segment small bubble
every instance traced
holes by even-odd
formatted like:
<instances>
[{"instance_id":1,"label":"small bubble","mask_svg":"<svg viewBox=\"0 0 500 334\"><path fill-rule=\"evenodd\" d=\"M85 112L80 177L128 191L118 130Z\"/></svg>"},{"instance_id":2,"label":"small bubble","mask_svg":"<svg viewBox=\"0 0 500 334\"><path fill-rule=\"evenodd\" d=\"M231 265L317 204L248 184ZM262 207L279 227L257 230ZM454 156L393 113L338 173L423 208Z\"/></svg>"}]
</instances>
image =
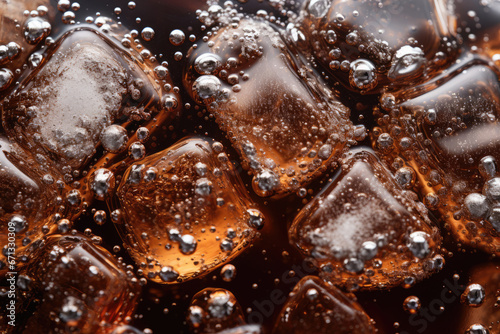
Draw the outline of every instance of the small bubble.
<instances>
[{"instance_id":1,"label":"small bubble","mask_svg":"<svg viewBox=\"0 0 500 334\"><path fill-rule=\"evenodd\" d=\"M221 270L221 275L222 279L226 282L230 282L231 281L235 278L236 274L236 270L235 266L231 264L226 264Z\"/></svg>"},{"instance_id":2,"label":"small bubble","mask_svg":"<svg viewBox=\"0 0 500 334\"><path fill-rule=\"evenodd\" d=\"M102 168L97 170L92 174L89 182L91 191L92 191L96 199L101 200L106 199L114 188L115 184L115 179L114 175L111 171L107 169Z\"/></svg>"},{"instance_id":3,"label":"small bubble","mask_svg":"<svg viewBox=\"0 0 500 334\"><path fill-rule=\"evenodd\" d=\"M211 53L204 53L196 58L194 62L194 67L197 72L202 75L216 74L222 66L222 59L218 55Z\"/></svg>"},{"instance_id":4,"label":"small bubble","mask_svg":"<svg viewBox=\"0 0 500 334\"><path fill-rule=\"evenodd\" d=\"M121 126L113 124L107 127L101 132L100 139L103 146L106 150L112 153L119 153L125 150L128 138L127 134L127 130Z\"/></svg>"},{"instance_id":5,"label":"small bubble","mask_svg":"<svg viewBox=\"0 0 500 334\"><path fill-rule=\"evenodd\" d=\"M409 238L409 242L408 246L410 250L414 256L421 259L426 257L431 252L428 240L429 240L430 236L426 233L422 231L418 231L412 233Z\"/></svg>"},{"instance_id":6,"label":"small bubble","mask_svg":"<svg viewBox=\"0 0 500 334\"><path fill-rule=\"evenodd\" d=\"M361 90L369 90L375 88L378 82L377 76L376 69L374 64L368 60L364 59L359 59L350 63L350 71L349 80L352 87L357 88Z\"/></svg>"},{"instance_id":7,"label":"small bubble","mask_svg":"<svg viewBox=\"0 0 500 334\"><path fill-rule=\"evenodd\" d=\"M482 325L480 324L473 324L467 329L466 334L488 334L490 333L488 329Z\"/></svg>"},{"instance_id":8,"label":"small bubble","mask_svg":"<svg viewBox=\"0 0 500 334\"><path fill-rule=\"evenodd\" d=\"M179 46L183 44L185 40L185 36L184 32L178 29L174 29L176 30L172 30L169 36L169 40L173 46Z\"/></svg>"},{"instance_id":9,"label":"small bubble","mask_svg":"<svg viewBox=\"0 0 500 334\"><path fill-rule=\"evenodd\" d=\"M248 220L247 222L249 226L258 230L262 229L265 223L263 214L258 210L254 209L248 209L247 212L249 216Z\"/></svg>"},{"instance_id":10,"label":"small bubble","mask_svg":"<svg viewBox=\"0 0 500 334\"><path fill-rule=\"evenodd\" d=\"M179 246L180 250L184 255L188 255L194 253L196 250L197 246L197 242L195 238L191 235L187 234L181 237L179 241Z\"/></svg>"},{"instance_id":11,"label":"small bubble","mask_svg":"<svg viewBox=\"0 0 500 334\"><path fill-rule=\"evenodd\" d=\"M13 81L14 76L13 75L13 74L9 69L3 68L1 69L0 70L0 91L2 91L6 89L10 86Z\"/></svg>"},{"instance_id":12,"label":"small bubble","mask_svg":"<svg viewBox=\"0 0 500 334\"><path fill-rule=\"evenodd\" d=\"M103 225L106 221L106 212L103 210L97 210L94 215L93 218L95 223L99 225Z\"/></svg>"},{"instance_id":13,"label":"small bubble","mask_svg":"<svg viewBox=\"0 0 500 334\"><path fill-rule=\"evenodd\" d=\"M421 303L419 298L415 296L409 296L404 300L403 307L405 311L411 314L416 314L420 308L421 307Z\"/></svg>"},{"instance_id":14,"label":"small bubble","mask_svg":"<svg viewBox=\"0 0 500 334\"><path fill-rule=\"evenodd\" d=\"M63 12L67 11L70 7L71 4L69 0L59 0L57 4L57 7L59 11Z\"/></svg>"},{"instance_id":15,"label":"small bubble","mask_svg":"<svg viewBox=\"0 0 500 334\"><path fill-rule=\"evenodd\" d=\"M140 142L133 142L129 147L129 155L133 160L137 160L141 159L145 156L146 152L146 149L144 145Z\"/></svg>"},{"instance_id":16,"label":"small bubble","mask_svg":"<svg viewBox=\"0 0 500 334\"><path fill-rule=\"evenodd\" d=\"M141 37L146 41L150 41L154 38L155 34L155 31L150 27L145 27L141 32Z\"/></svg>"},{"instance_id":17,"label":"small bubble","mask_svg":"<svg viewBox=\"0 0 500 334\"><path fill-rule=\"evenodd\" d=\"M485 297L485 291L483 287L479 284L469 284L463 294L461 296L461 302L466 304L469 306L474 307L478 307L482 305L484 301Z\"/></svg>"},{"instance_id":18,"label":"small bubble","mask_svg":"<svg viewBox=\"0 0 500 334\"><path fill-rule=\"evenodd\" d=\"M38 17L34 17L36 18L31 18L26 21L24 27L24 36L28 44L34 45L38 43L49 35L51 30L51 26L50 23L43 19Z\"/></svg>"},{"instance_id":19,"label":"small bubble","mask_svg":"<svg viewBox=\"0 0 500 334\"><path fill-rule=\"evenodd\" d=\"M179 273L169 266L166 266L162 267L159 273L159 277L165 282L172 282L176 281L179 276Z\"/></svg>"},{"instance_id":20,"label":"small bubble","mask_svg":"<svg viewBox=\"0 0 500 334\"><path fill-rule=\"evenodd\" d=\"M139 141L143 143L146 142L149 137L149 129L145 127L139 127L136 132L137 137Z\"/></svg>"}]
</instances>

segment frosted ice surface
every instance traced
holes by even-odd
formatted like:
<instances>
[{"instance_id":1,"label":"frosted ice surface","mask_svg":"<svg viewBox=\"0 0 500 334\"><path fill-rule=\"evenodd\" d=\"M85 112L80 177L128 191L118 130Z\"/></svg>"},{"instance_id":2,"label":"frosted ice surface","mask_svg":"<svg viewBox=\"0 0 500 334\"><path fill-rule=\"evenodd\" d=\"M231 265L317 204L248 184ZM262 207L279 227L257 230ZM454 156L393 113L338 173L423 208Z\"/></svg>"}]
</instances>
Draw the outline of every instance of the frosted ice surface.
<instances>
[{"instance_id":1,"label":"frosted ice surface","mask_svg":"<svg viewBox=\"0 0 500 334\"><path fill-rule=\"evenodd\" d=\"M66 52L58 52L42 70L35 80L35 87L33 91L37 104L33 109L35 113L32 122L32 126L40 136L40 141L45 148L64 157L73 166L77 165L88 156L94 153L100 132L112 122L121 106L122 96L126 93L125 78L125 71L114 57L99 45L86 43L75 45ZM44 85L48 81L51 85Z\"/></svg>"}]
</instances>

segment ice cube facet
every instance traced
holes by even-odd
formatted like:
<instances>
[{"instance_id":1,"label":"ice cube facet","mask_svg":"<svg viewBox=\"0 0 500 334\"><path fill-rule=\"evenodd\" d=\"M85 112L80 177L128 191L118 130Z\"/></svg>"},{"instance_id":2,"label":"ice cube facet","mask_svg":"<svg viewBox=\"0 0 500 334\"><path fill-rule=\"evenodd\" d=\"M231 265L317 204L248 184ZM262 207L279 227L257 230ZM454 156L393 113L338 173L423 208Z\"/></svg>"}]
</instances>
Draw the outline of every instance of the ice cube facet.
<instances>
[{"instance_id":1,"label":"ice cube facet","mask_svg":"<svg viewBox=\"0 0 500 334\"><path fill-rule=\"evenodd\" d=\"M240 154L244 163L244 167L249 168L254 175L253 187L258 195L280 197L296 190L324 172L336 159L353 138L353 126L349 119L350 110L340 103L314 73L302 63L301 58L288 48L279 32L266 22L247 18L241 20L238 25L222 28L215 36L191 51L189 67L186 72L184 83L186 88L198 102L205 104Z\"/></svg>"},{"instance_id":2,"label":"ice cube facet","mask_svg":"<svg viewBox=\"0 0 500 334\"><path fill-rule=\"evenodd\" d=\"M118 264L112 255L103 248L92 243L90 239L81 235L52 235L47 238L43 246L30 258L30 262L23 274L31 279L28 292L28 302L36 308L35 312L26 321L22 333L46 333L49 328L60 332L97 333L102 323L124 322L126 317L131 315L135 307L140 292L140 288L137 280L131 272L126 272Z\"/></svg>"},{"instance_id":3,"label":"ice cube facet","mask_svg":"<svg viewBox=\"0 0 500 334\"><path fill-rule=\"evenodd\" d=\"M500 156L500 128L497 123L500 112L500 84L496 71L478 59L470 58L456 65L446 73L427 83L394 94L395 107L387 109L390 117L385 120L379 119L380 128L375 134L391 134L394 142L393 149L388 162L395 161L400 169L403 160L417 172L419 181L417 185L426 204L432 209L438 210L446 221L446 226L461 243L471 245L492 253L500 253L500 213L498 192L500 188L497 167Z\"/></svg>"},{"instance_id":4,"label":"ice cube facet","mask_svg":"<svg viewBox=\"0 0 500 334\"><path fill-rule=\"evenodd\" d=\"M234 257L246 248L256 235L254 222L256 213L251 207L251 202L241 181L235 172L226 154L221 151L222 145L209 138L195 138L184 139L168 149L148 157L134 164L127 170L117 191L117 194L124 220L115 223L128 250L139 266L148 265L144 270L149 279L162 283L168 283L186 280L207 273Z\"/></svg>"},{"instance_id":5,"label":"ice cube facet","mask_svg":"<svg viewBox=\"0 0 500 334\"><path fill-rule=\"evenodd\" d=\"M45 54L46 62L23 80L22 84L5 101L3 107L3 125L9 135L28 149L44 155L48 155L62 167L68 165L74 168L79 168L95 153L101 133L114 122L122 123L141 114L145 108L159 100L157 84L153 84L134 59L121 47L96 30L88 29L77 29L67 33L51 48Z\"/></svg>"},{"instance_id":6,"label":"ice cube facet","mask_svg":"<svg viewBox=\"0 0 500 334\"><path fill-rule=\"evenodd\" d=\"M0 256L0 273L8 269L8 258L21 257L28 249L30 244L38 239L42 234L42 227L46 224L48 228L54 224L53 216L56 212L55 203L59 193L55 185L58 174L45 163L37 163L32 156L23 151L18 145L11 143L0 134L0 244L2 248ZM21 266L23 262L15 261L17 266ZM11 267L8 271L16 271Z\"/></svg>"},{"instance_id":7,"label":"ice cube facet","mask_svg":"<svg viewBox=\"0 0 500 334\"><path fill-rule=\"evenodd\" d=\"M341 172L307 205L302 209L294 220L289 232L291 243L307 255L312 256L322 271L321 275L335 284L342 284L351 289L362 288L384 288L401 284L406 276L420 280L436 269L434 262L443 260L437 253L441 241L437 228L433 227L422 204L416 204L411 195L400 188L391 174L370 151L363 149L352 151L343 162Z\"/></svg>"},{"instance_id":8,"label":"ice cube facet","mask_svg":"<svg viewBox=\"0 0 500 334\"><path fill-rule=\"evenodd\" d=\"M446 0L391 1L309 0L304 3L298 25L303 34L303 40L298 41L301 48L310 53L336 78L340 80L346 87L362 93L377 93L385 86L396 87L413 82L420 82L433 71L453 60L458 52L458 45L455 34L455 17ZM362 68L358 68L358 64L367 64ZM369 67L374 67L370 72Z\"/></svg>"},{"instance_id":9,"label":"ice cube facet","mask_svg":"<svg viewBox=\"0 0 500 334\"><path fill-rule=\"evenodd\" d=\"M357 302L347 296L334 286L326 283L317 277L311 276L306 276L299 281L293 290L283 308L275 325L273 333L280 334L297 334L311 332L322 334L332 333L345 334L355 334L376 333L375 328L371 325L371 320L365 312Z\"/></svg>"}]
</instances>

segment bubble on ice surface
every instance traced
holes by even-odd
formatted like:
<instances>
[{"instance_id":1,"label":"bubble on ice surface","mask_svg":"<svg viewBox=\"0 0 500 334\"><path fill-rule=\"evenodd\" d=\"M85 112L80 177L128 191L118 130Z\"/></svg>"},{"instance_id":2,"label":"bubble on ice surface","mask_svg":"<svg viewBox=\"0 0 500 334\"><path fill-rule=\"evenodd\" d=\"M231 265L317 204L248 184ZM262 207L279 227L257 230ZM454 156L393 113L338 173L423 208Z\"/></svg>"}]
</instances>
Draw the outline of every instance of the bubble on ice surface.
<instances>
[{"instance_id":1,"label":"bubble on ice surface","mask_svg":"<svg viewBox=\"0 0 500 334\"><path fill-rule=\"evenodd\" d=\"M406 45L397 50L393 58L391 67L387 75L392 80L397 80L406 79L416 74L423 69L421 68L426 65L427 60L424 53L419 47L413 47Z\"/></svg>"},{"instance_id":2,"label":"bubble on ice surface","mask_svg":"<svg viewBox=\"0 0 500 334\"><path fill-rule=\"evenodd\" d=\"M311 0L309 3L307 8L309 13L315 17L316 18L322 18L327 12L329 8L330 2L331 1L325 0Z\"/></svg>"},{"instance_id":3,"label":"bubble on ice surface","mask_svg":"<svg viewBox=\"0 0 500 334\"><path fill-rule=\"evenodd\" d=\"M24 36L28 44L37 44L50 34L51 26L49 22L42 18L37 17L31 18L27 20L24 26Z\"/></svg>"},{"instance_id":4,"label":"bubble on ice surface","mask_svg":"<svg viewBox=\"0 0 500 334\"><path fill-rule=\"evenodd\" d=\"M299 281L283 307L275 324L273 333L279 334L292 333L301 333L312 332L320 334L334 333L345 334L356 334L375 333L376 331L372 325L371 320L359 304L342 293L339 289L334 286L324 282L317 277L311 276L306 276Z\"/></svg>"},{"instance_id":5,"label":"bubble on ice surface","mask_svg":"<svg viewBox=\"0 0 500 334\"><path fill-rule=\"evenodd\" d=\"M90 188L94 194L94 195L98 200L102 200L106 199L114 188L115 184L115 179L114 175L109 169L102 168L95 171L90 177L89 182Z\"/></svg>"},{"instance_id":6,"label":"bubble on ice surface","mask_svg":"<svg viewBox=\"0 0 500 334\"><path fill-rule=\"evenodd\" d=\"M221 87L221 83L219 79L215 76L211 75L206 75L198 77L194 83L192 88L195 95L199 101L209 101L215 98Z\"/></svg>"},{"instance_id":7,"label":"bubble on ice surface","mask_svg":"<svg viewBox=\"0 0 500 334\"><path fill-rule=\"evenodd\" d=\"M351 63L350 68L350 82L353 87L356 87L361 90L368 90L372 89L376 86L378 81L377 76L376 69L373 63L368 60L364 59L359 59Z\"/></svg>"},{"instance_id":8,"label":"bubble on ice surface","mask_svg":"<svg viewBox=\"0 0 500 334\"><path fill-rule=\"evenodd\" d=\"M84 306L82 302L78 299L74 297L70 296L65 299L59 315L59 319L64 323L68 324L69 326L73 326L77 325L83 313L82 309Z\"/></svg>"},{"instance_id":9,"label":"bubble on ice surface","mask_svg":"<svg viewBox=\"0 0 500 334\"><path fill-rule=\"evenodd\" d=\"M344 160L341 173L337 176L305 207L299 212L289 231L290 242L304 253L313 257L317 266L321 268L327 266L334 269L322 272L325 278L337 284L344 284L349 288L362 287L370 288L374 286L383 287L401 284L404 276L411 276L422 279L436 269L430 270L419 261L413 261L410 266L405 265L406 260L417 259L429 259L437 253L440 240L437 228L433 227L427 215L409 195L404 193L391 174L370 151L360 149L351 151ZM407 248L405 252L398 254L383 251L395 247ZM359 275L362 279L353 278L352 273Z\"/></svg>"},{"instance_id":10,"label":"bubble on ice surface","mask_svg":"<svg viewBox=\"0 0 500 334\"><path fill-rule=\"evenodd\" d=\"M430 236L426 233L424 232L418 231L412 233L409 238L409 246L408 246L411 252L418 258L424 258L429 255L431 251L428 240Z\"/></svg>"},{"instance_id":11,"label":"bubble on ice surface","mask_svg":"<svg viewBox=\"0 0 500 334\"><path fill-rule=\"evenodd\" d=\"M8 69L3 68L1 69L0 70L0 91L6 90L11 84L13 80L14 77L12 72Z\"/></svg>"},{"instance_id":12,"label":"bubble on ice surface","mask_svg":"<svg viewBox=\"0 0 500 334\"><path fill-rule=\"evenodd\" d=\"M222 60L218 55L210 53L206 53L199 56L195 59L194 63L194 67L197 72L202 75L206 75L215 74L222 66Z\"/></svg>"}]
</instances>

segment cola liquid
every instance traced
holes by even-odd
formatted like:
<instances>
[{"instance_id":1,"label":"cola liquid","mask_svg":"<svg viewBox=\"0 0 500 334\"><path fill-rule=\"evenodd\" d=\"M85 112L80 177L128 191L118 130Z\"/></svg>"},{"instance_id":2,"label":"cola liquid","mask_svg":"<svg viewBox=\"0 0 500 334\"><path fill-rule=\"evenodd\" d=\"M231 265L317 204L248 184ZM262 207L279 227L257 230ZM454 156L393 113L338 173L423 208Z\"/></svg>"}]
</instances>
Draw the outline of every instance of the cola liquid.
<instances>
[{"instance_id":1,"label":"cola liquid","mask_svg":"<svg viewBox=\"0 0 500 334\"><path fill-rule=\"evenodd\" d=\"M19 256L17 328L8 327L8 309L1 305L0 330L9 333L99 331L103 333L170 332L277 333L309 329L330 332L332 327L347 332L420 333L463 333L477 323L494 333L499 332L498 315L498 249L489 218L494 206L482 190L486 180L494 180L491 161L478 164L486 156L498 157L495 126L498 107L497 1L304 1L250 1L218 4L223 12L204 1L85 1L75 6L65 1L2 3L0 43L16 42L22 50L2 66L12 73L11 83L1 92L2 110L2 165L2 227L14 220L23 238L17 241ZM96 48L70 82L94 72L112 73L94 94L120 92L97 106L117 105L104 120L95 121L99 128L78 138L71 131L92 128L92 120L60 120L68 111L45 117L60 127L71 124L66 134L42 132L44 120L26 117L43 106L35 93L31 104L19 107L27 96L9 97L18 89L30 92L30 86L19 87L18 82L30 82L39 89L56 85L55 80L39 79L64 50L64 43L79 40ZM338 257L336 251L328 255L304 252L305 239L294 232L302 217L304 226L314 220L314 204L336 191L342 193L326 220L342 212L338 221L361 215L365 224L381 221L366 234L353 235L354 249L369 249L372 241L391 258L377 268L377 261L358 269L358 252ZM228 46L235 31L244 37L258 32L264 58L251 54L225 74L196 71L196 57L209 52L225 62L240 51ZM209 97L201 100L193 84L202 75L212 75L239 100L224 107ZM170 196L207 200L192 205L218 209L181 219L160 204ZM188 156L170 172L168 168L185 142L198 142L211 177L206 177L196 157ZM430 236L430 263L414 259L423 248L407 244L411 233L424 230ZM48 14L39 16L51 24L49 29L32 17L35 34L31 45L24 35L24 23L39 5L47 6ZM103 298L97 306L88 305L113 289L99 285L118 275L127 287L112 286L124 294L113 301ZM460 150L445 149L449 121L454 122L453 135L474 127L488 129L450 143ZM208 192L221 186L212 170L220 168L234 194L222 199ZM83 115L93 96L71 107L71 91L86 88L82 82L67 86L66 105ZM113 268L89 288L70 272L93 275L94 268ZM213 249L204 256L219 258L205 268L185 231L194 231L198 253L207 243ZM230 197L242 198L236 213L217 220L224 202L236 201ZM365 174L351 173L356 160L351 146L364 152ZM480 303L465 292L470 283L478 283L486 292ZM90 261L70 254L74 246L100 253ZM59 232L67 236L54 259L48 250ZM156 211L171 214L165 227L148 220ZM8 303L9 280L3 276L2 304ZM228 22L215 22L232 10L243 15ZM402 218L400 204L419 217L410 223L410 214ZM350 187L373 201L343 194ZM475 217L471 213L487 201L487 212ZM173 176L191 175L186 183L171 182ZM372 186L372 194L359 185L366 177ZM472 209L461 206L470 193L485 197L469 197ZM129 34L130 46L112 36ZM95 52L103 64L115 64L96 70ZM214 233L203 223L210 219L217 221ZM81 143L88 144L82 156L74 154ZM342 189L345 174L356 180ZM360 280L357 270L375 270ZM67 269L68 283L57 279ZM385 242L370 236L387 233ZM389 63L383 57L400 51ZM197 171L198 187L189 181ZM160 169L147 174L148 168L160 165ZM68 295L65 287L82 292ZM64 256L75 266L65 267ZM216 266L219 260L234 267ZM210 28L221 24L216 35ZM100 136L109 127L109 137ZM65 137L76 138L66 145ZM52 71L62 70L57 62Z\"/></svg>"}]
</instances>

